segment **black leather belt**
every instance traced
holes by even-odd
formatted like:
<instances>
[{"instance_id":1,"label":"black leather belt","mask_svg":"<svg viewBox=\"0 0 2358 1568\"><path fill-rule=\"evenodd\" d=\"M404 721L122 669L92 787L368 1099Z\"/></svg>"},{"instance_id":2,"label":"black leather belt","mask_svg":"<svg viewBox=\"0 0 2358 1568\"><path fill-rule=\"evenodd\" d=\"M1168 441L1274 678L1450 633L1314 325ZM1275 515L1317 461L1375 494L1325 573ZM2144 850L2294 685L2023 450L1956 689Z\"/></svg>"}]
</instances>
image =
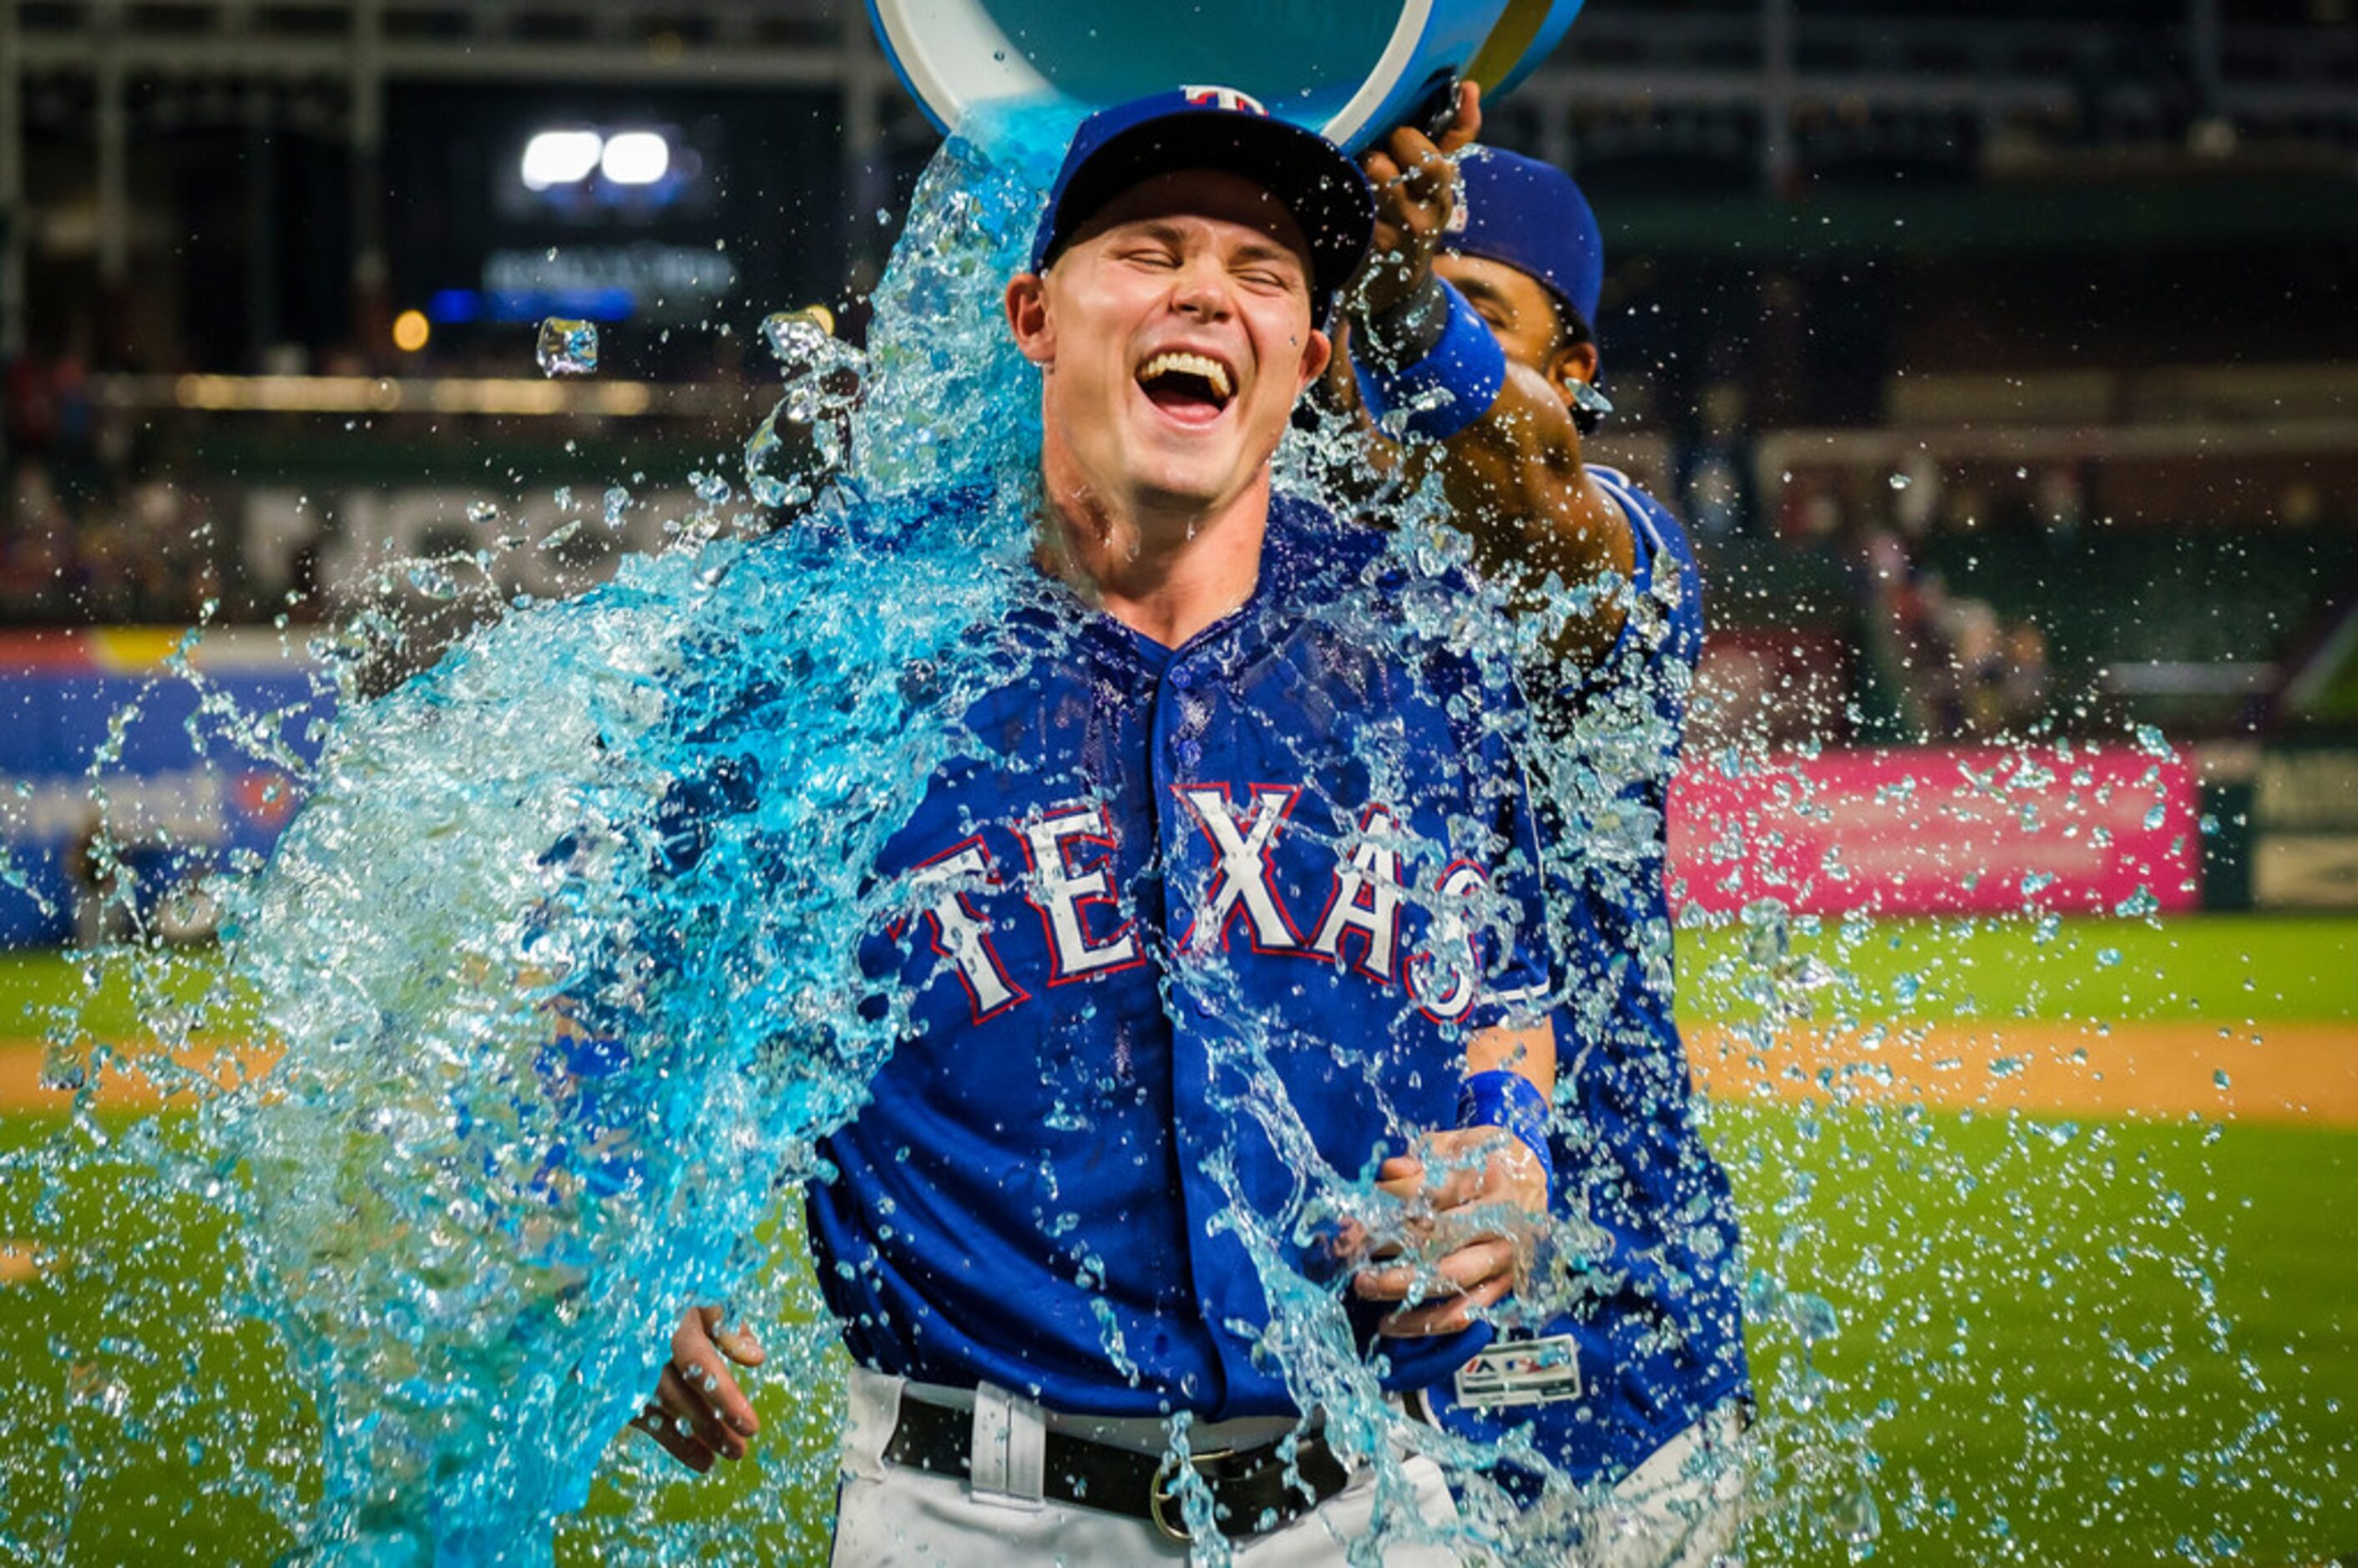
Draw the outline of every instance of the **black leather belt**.
<instances>
[{"instance_id":1,"label":"black leather belt","mask_svg":"<svg viewBox=\"0 0 2358 1568\"><path fill-rule=\"evenodd\" d=\"M1224 1535L1239 1538L1276 1530L1312 1510L1347 1487L1349 1473L1321 1435L1296 1435L1290 1458L1282 1441L1243 1449L1221 1449L1192 1454L1188 1462L1209 1487L1217 1526ZM1174 1541L1187 1541L1176 1461L1170 1455L1141 1453L1050 1431L1044 1433L1044 1496L1057 1501L1149 1520ZM962 1478L970 1477L972 1413L904 1396L883 1457L891 1463Z\"/></svg>"}]
</instances>

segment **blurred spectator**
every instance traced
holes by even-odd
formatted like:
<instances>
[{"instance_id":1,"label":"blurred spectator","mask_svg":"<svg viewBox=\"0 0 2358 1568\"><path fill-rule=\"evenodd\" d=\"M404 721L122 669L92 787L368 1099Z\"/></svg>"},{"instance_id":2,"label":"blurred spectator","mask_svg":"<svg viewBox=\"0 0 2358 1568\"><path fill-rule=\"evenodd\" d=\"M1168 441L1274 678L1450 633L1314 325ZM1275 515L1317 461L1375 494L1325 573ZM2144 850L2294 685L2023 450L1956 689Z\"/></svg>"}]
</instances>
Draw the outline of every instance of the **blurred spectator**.
<instances>
[{"instance_id":1,"label":"blurred spectator","mask_svg":"<svg viewBox=\"0 0 2358 1568\"><path fill-rule=\"evenodd\" d=\"M56 388L46 361L27 352L19 355L8 364L5 375L5 421L7 443L13 451L37 455L45 453L56 443L59 420Z\"/></svg>"},{"instance_id":2,"label":"blurred spectator","mask_svg":"<svg viewBox=\"0 0 2358 1568\"><path fill-rule=\"evenodd\" d=\"M1940 514L1943 491L1940 469L1929 455L1920 450L1910 454L1889 481L1895 492L1893 509L1896 522L1905 536L1919 541L1926 535Z\"/></svg>"},{"instance_id":3,"label":"blurred spectator","mask_svg":"<svg viewBox=\"0 0 2358 1568\"><path fill-rule=\"evenodd\" d=\"M48 622L75 618L79 612L74 602L82 585L74 524L59 496L46 464L36 458L21 458L16 465L5 534L0 535L0 612L16 621Z\"/></svg>"},{"instance_id":4,"label":"blurred spectator","mask_svg":"<svg viewBox=\"0 0 2358 1568\"><path fill-rule=\"evenodd\" d=\"M1678 479L1682 510L1698 538L1714 542L1749 531L1753 507L1750 481L1750 442L1745 421L1746 395L1741 385L1728 380L1711 384L1699 403L1697 438L1680 454Z\"/></svg>"},{"instance_id":5,"label":"blurred spectator","mask_svg":"<svg viewBox=\"0 0 2358 1568\"><path fill-rule=\"evenodd\" d=\"M2047 697L2049 673L2044 634L2028 622L2009 623L1985 600L1952 594L1942 576L1916 565L1907 537L1894 526L1864 529L1857 544L1855 572L1868 651L1898 694L1909 726L1920 739L1936 741L1997 739L2037 719ZM1897 519L1915 518L1920 530L1925 514L1913 509L1894 509Z\"/></svg>"},{"instance_id":6,"label":"blurred spectator","mask_svg":"<svg viewBox=\"0 0 2358 1568\"><path fill-rule=\"evenodd\" d=\"M2055 463L2040 469L2037 479L2036 515L2050 542L2060 546L2068 545L2078 536L2085 517L2085 481L2078 463Z\"/></svg>"},{"instance_id":7,"label":"blurred spectator","mask_svg":"<svg viewBox=\"0 0 2358 1568\"><path fill-rule=\"evenodd\" d=\"M19 623L180 623L199 620L208 600L221 598L224 583L213 553L213 521L170 481L157 477L125 480L99 470L80 495L62 494L48 460L18 459L3 527L0 531L0 620Z\"/></svg>"}]
</instances>

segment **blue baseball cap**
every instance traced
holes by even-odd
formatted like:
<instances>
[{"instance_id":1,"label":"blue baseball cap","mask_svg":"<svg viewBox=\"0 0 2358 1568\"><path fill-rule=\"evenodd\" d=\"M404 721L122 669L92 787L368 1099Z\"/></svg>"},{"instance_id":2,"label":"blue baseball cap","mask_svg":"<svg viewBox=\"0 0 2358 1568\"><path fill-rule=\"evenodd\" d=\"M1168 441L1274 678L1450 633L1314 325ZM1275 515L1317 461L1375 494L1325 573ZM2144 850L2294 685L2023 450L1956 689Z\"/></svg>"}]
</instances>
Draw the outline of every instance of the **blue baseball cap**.
<instances>
[{"instance_id":1,"label":"blue baseball cap","mask_svg":"<svg viewBox=\"0 0 2358 1568\"><path fill-rule=\"evenodd\" d=\"M1359 267L1373 235L1373 197L1364 175L1337 147L1313 131L1274 117L1257 100L1232 88L1188 85L1142 97L1094 113L1076 131L1054 184L1032 248L1031 270L1044 271L1083 225L1123 192L1156 176L1196 168L1238 173L1263 186L1281 200L1308 240L1312 265L1311 292L1314 320L1323 328L1336 295Z\"/></svg>"},{"instance_id":2,"label":"blue baseball cap","mask_svg":"<svg viewBox=\"0 0 2358 1568\"><path fill-rule=\"evenodd\" d=\"M1549 164L1499 149L1475 146L1459 156L1457 203L1440 243L1444 251L1499 262L1529 275L1544 286L1593 337L1603 276L1603 240L1595 214L1573 178Z\"/></svg>"}]
</instances>

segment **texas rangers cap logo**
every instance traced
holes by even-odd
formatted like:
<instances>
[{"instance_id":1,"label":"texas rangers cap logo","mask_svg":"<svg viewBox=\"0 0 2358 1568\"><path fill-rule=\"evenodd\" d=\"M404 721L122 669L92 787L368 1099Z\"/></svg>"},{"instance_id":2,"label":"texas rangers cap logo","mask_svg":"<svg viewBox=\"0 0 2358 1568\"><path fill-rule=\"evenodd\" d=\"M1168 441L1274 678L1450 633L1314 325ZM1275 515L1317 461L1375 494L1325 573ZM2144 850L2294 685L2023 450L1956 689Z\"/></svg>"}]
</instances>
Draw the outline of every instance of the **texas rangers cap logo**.
<instances>
[{"instance_id":1,"label":"texas rangers cap logo","mask_svg":"<svg viewBox=\"0 0 2358 1568\"><path fill-rule=\"evenodd\" d=\"M1269 113L1263 104L1252 96L1232 88L1214 85L1186 85L1181 90L1189 103L1198 105L1211 105L1226 111L1248 113L1262 118L1269 118Z\"/></svg>"}]
</instances>

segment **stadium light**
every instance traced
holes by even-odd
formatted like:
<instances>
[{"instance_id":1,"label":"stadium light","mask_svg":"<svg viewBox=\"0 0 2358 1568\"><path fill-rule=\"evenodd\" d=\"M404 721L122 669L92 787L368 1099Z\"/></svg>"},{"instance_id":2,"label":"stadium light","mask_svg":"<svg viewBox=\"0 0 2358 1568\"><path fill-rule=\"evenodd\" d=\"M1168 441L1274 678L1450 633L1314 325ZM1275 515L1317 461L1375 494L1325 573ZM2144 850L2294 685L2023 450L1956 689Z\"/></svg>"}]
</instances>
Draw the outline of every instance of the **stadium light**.
<instances>
[{"instance_id":1,"label":"stadium light","mask_svg":"<svg viewBox=\"0 0 2358 1568\"><path fill-rule=\"evenodd\" d=\"M537 133L529 139L522 156L521 174L524 184L532 190L542 190L579 181L599 167L605 143L596 130L552 130Z\"/></svg>"},{"instance_id":2,"label":"stadium light","mask_svg":"<svg viewBox=\"0 0 2358 1568\"><path fill-rule=\"evenodd\" d=\"M650 131L629 131L615 134L605 143L600 168L606 179L617 185L650 185L661 180L669 168L670 153L667 142L661 134Z\"/></svg>"}]
</instances>

